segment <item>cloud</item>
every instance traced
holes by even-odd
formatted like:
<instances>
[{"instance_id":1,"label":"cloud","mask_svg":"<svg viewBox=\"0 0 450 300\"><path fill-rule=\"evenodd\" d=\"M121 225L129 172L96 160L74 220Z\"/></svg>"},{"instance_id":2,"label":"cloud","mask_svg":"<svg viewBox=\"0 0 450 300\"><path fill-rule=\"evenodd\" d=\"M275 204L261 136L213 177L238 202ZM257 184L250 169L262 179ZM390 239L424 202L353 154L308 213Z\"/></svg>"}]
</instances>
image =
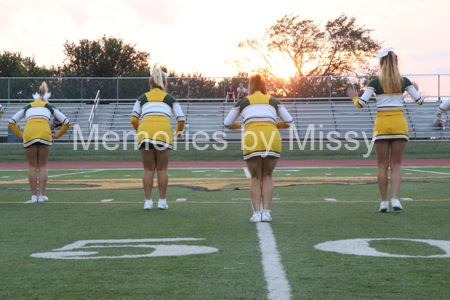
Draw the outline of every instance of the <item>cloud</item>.
<instances>
[{"instance_id":1,"label":"cloud","mask_svg":"<svg viewBox=\"0 0 450 300\"><path fill-rule=\"evenodd\" d=\"M450 50L441 50L443 51L438 51L430 53L422 54L417 56L416 59L421 60L434 60L449 59L450 57Z\"/></svg>"},{"instance_id":2,"label":"cloud","mask_svg":"<svg viewBox=\"0 0 450 300\"><path fill-rule=\"evenodd\" d=\"M135 10L140 21L147 22L157 23L158 24L167 26L174 25L179 18L183 17L186 12L186 10L181 0L151 0L153 1L145 0L134 0L130 1L125 1L131 8Z\"/></svg>"},{"instance_id":3,"label":"cloud","mask_svg":"<svg viewBox=\"0 0 450 300\"><path fill-rule=\"evenodd\" d=\"M78 26L81 27L87 23L89 19L89 15L88 10L86 6L87 4L82 5L78 2L74 1L59 1L56 3L60 4L60 6L61 10L71 18L73 23Z\"/></svg>"}]
</instances>

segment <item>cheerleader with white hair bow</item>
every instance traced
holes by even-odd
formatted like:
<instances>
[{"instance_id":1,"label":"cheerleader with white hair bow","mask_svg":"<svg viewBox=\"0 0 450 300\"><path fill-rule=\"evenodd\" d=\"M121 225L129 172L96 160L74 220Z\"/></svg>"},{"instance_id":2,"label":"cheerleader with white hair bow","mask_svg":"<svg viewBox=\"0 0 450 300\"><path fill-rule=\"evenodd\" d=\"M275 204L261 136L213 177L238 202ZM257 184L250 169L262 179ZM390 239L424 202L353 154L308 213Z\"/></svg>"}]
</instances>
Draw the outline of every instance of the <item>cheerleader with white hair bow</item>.
<instances>
[{"instance_id":1,"label":"cheerleader with white hair bow","mask_svg":"<svg viewBox=\"0 0 450 300\"><path fill-rule=\"evenodd\" d=\"M383 51L378 53L376 57L379 59L380 67L380 73L378 77L370 81L365 91L361 97L358 97L358 92L352 87L349 88L347 94L353 101L356 107L363 108L375 92L377 103L377 116L374 123L373 136L378 164L378 171L377 176L381 197L380 212L389 212L389 203L387 199L387 193L389 180L388 173L389 166L391 170L391 204L394 210L403 210L398 197L402 177L401 164L403 154L406 143L409 139L408 125L403 113L404 92L406 91L417 104L422 105L424 100L418 92L418 86L407 78L401 76L398 67L398 59L396 54L392 50L395 48L390 47Z\"/></svg>"},{"instance_id":2,"label":"cheerleader with white hair bow","mask_svg":"<svg viewBox=\"0 0 450 300\"><path fill-rule=\"evenodd\" d=\"M66 116L55 107L47 102L51 95L48 90L47 84L44 81L39 88L39 92L33 95L35 101L25 106L10 119L9 126L23 141L26 157L29 164L29 171L28 176L32 194L31 202L47 202L48 198L44 195L48 176L47 166L47 162L53 140L51 139L61 137L67 130L70 126L70 123ZM49 121L52 115L62 123L60 131L56 134L52 135L50 128ZM24 117L26 118L26 123L23 134L16 124ZM38 181L37 178L37 170L39 170L39 196L37 190Z\"/></svg>"},{"instance_id":3,"label":"cheerleader with white hair bow","mask_svg":"<svg viewBox=\"0 0 450 300\"><path fill-rule=\"evenodd\" d=\"M173 112L178 122L178 126L174 135L181 136L185 122L185 118L178 102L173 96L165 92L168 74L165 73L156 65L150 73L151 77L149 81L151 90L139 97L134 106L131 118L131 123L138 133L138 141L144 167L143 182L145 197L144 209L153 209L152 193L154 174L156 169L158 183L159 197L158 208L164 210L168 209L166 198L166 192L168 184L168 163L173 141L173 130L170 122L170 118Z\"/></svg>"}]
</instances>

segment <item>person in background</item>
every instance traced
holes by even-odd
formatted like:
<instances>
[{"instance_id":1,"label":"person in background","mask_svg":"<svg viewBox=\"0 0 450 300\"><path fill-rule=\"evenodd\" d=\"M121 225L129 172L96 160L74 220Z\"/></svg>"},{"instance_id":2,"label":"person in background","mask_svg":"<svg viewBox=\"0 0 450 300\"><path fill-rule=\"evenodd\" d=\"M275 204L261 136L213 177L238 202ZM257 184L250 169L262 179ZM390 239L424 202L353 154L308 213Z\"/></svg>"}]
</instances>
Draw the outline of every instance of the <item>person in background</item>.
<instances>
[{"instance_id":1,"label":"person in background","mask_svg":"<svg viewBox=\"0 0 450 300\"><path fill-rule=\"evenodd\" d=\"M363 108L375 92L377 103L377 115L374 123L373 136L377 158L378 166L377 176L379 189L381 195L380 212L389 212L389 203L387 199L387 193L389 180L388 173L389 167L391 171L391 204L394 210L403 210L398 197L402 176L401 163L406 143L409 139L408 125L403 113L403 93L406 91L417 104L422 105L424 100L418 92L418 88L417 84L413 84L408 78L401 76L398 67L398 59L396 54L391 50L395 49L391 47L377 54L376 58L379 58L380 69L380 73L378 77L370 81L362 96L358 99L358 92L352 87L348 88L347 94L353 101L356 107Z\"/></svg>"},{"instance_id":2,"label":"person in background","mask_svg":"<svg viewBox=\"0 0 450 300\"><path fill-rule=\"evenodd\" d=\"M139 97L134 106L131 118L131 122L133 126L138 133L138 141L144 168L143 179L143 184L145 195L145 200L144 209L148 210L153 208L152 194L154 175L156 169L157 175L159 194L158 208L162 210L168 209L166 198L166 194L168 183L168 164L171 151L174 133L170 121L170 117L173 112L178 122L177 129L175 133L176 136L181 136L185 123L185 118L178 102L173 96L165 92L167 84L167 74L161 71L162 70L156 65L150 73L151 77L149 81L151 90Z\"/></svg>"},{"instance_id":3,"label":"person in background","mask_svg":"<svg viewBox=\"0 0 450 300\"><path fill-rule=\"evenodd\" d=\"M4 111L4 110L3 106L0 104L0 119L2 115Z\"/></svg>"},{"instance_id":4,"label":"person in background","mask_svg":"<svg viewBox=\"0 0 450 300\"><path fill-rule=\"evenodd\" d=\"M234 93L234 89L232 85L228 85L230 86L228 87L225 101L226 103L228 100L228 99L232 98L234 103L235 102L236 102L235 94Z\"/></svg>"},{"instance_id":5,"label":"person in background","mask_svg":"<svg viewBox=\"0 0 450 300\"><path fill-rule=\"evenodd\" d=\"M445 130L446 122L446 121L442 119L442 117L441 113L437 113L437 117L433 122L433 126L435 127L439 127L443 129L441 130Z\"/></svg>"},{"instance_id":6,"label":"person in background","mask_svg":"<svg viewBox=\"0 0 450 300\"><path fill-rule=\"evenodd\" d=\"M241 99L248 95L248 91L245 87L244 89L243 83L240 83L238 88L237 89L237 95L239 101Z\"/></svg>"},{"instance_id":7,"label":"person in background","mask_svg":"<svg viewBox=\"0 0 450 300\"><path fill-rule=\"evenodd\" d=\"M250 220L252 222L272 222L270 207L274 191L274 186L272 178L272 174L275 168L281 153L281 137L277 128L287 128L293 123L293 119L284 106L276 99L268 95L266 90L265 79L259 73L250 77L250 95L239 100L231 110L224 122L224 126L230 129L240 129L242 124L235 122L240 114L242 114L245 126L245 132L242 138L242 142L244 147L244 158L251 176L250 187L250 194L254 213ZM282 122L276 122L277 116L281 118ZM262 201L262 213L261 210L261 199Z\"/></svg>"},{"instance_id":8,"label":"person in background","mask_svg":"<svg viewBox=\"0 0 450 300\"><path fill-rule=\"evenodd\" d=\"M23 141L26 156L29 166L28 177L32 193L31 203L42 202L48 202L48 197L44 195L48 177L47 162L53 140L51 138L59 138L65 133L70 126L70 123L66 116L55 107L49 104L48 100L50 96L46 82L43 82L39 88L39 92L33 95L35 101L27 105L14 115L9 122L10 127ZM52 115L62 123L62 127L58 133L52 135L49 124L49 121ZM26 119L26 124L23 133L18 128L17 124L24 116ZM39 196L37 189L38 183L37 170L39 170Z\"/></svg>"}]
</instances>

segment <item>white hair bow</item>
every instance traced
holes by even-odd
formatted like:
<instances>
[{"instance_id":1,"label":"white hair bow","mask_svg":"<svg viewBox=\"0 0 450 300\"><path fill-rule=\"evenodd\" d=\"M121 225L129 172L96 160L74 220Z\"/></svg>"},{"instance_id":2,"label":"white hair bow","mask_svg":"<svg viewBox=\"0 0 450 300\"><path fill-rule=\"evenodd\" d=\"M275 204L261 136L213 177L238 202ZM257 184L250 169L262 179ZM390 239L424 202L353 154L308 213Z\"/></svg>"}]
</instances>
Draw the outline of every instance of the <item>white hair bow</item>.
<instances>
[{"instance_id":1,"label":"white hair bow","mask_svg":"<svg viewBox=\"0 0 450 300\"><path fill-rule=\"evenodd\" d=\"M169 74L168 74L163 71L161 71L163 75L165 78L166 80L169 76ZM153 76L153 71L150 71L150 76Z\"/></svg>"},{"instance_id":2,"label":"white hair bow","mask_svg":"<svg viewBox=\"0 0 450 300\"><path fill-rule=\"evenodd\" d=\"M41 99L41 97L39 93L37 91L34 95L33 93L33 97L35 100L40 99L46 101L50 98L51 94L50 92L46 92L42 98L44 99Z\"/></svg>"},{"instance_id":3,"label":"white hair bow","mask_svg":"<svg viewBox=\"0 0 450 300\"><path fill-rule=\"evenodd\" d=\"M375 58L381 58L385 56L387 56L390 51L394 50L394 47L388 47L387 49L381 52L378 52Z\"/></svg>"}]
</instances>

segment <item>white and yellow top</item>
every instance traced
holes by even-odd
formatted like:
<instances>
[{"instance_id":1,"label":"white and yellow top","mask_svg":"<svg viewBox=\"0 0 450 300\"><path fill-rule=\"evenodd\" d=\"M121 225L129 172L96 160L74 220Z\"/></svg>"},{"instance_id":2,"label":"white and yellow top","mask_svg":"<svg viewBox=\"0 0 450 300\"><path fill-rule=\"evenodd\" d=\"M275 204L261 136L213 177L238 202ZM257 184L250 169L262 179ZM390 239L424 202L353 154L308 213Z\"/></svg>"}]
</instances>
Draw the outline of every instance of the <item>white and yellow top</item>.
<instances>
[{"instance_id":1,"label":"white and yellow top","mask_svg":"<svg viewBox=\"0 0 450 300\"><path fill-rule=\"evenodd\" d=\"M258 91L239 100L231 110L224 122L224 126L231 129L237 129L241 125L234 122L242 112L245 126L253 122L271 122L279 128L286 128L293 124L293 119L284 106L278 99L264 94ZM277 116L279 116L283 124L276 122Z\"/></svg>"},{"instance_id":2,"label":"white and yellow top","mask_svg":"<svg viewBox=\"0 0 450 300\"><path fill-rule=\"evenodd\" d=\"M38 99L33 102L25 106L13 116L11 118L9 121L9 125L14 132L21 138L23 138L23 134L18 128L17 124L21 119L25 117L27 122L34 119L41 119L45 120L49 122L52 115L62 123L62 126L60 130L56 135L57 138L61 137L67 130L70 126L69 119L58 109L52 105L47 102Z\"/></svg>"},{"instance_id":3,"label":"white and yellow top","mask_svg":"<svg viewBox=\"0 0 450 300\"><path fill-rule=\"evenodd\" d=\"M403 93L406 91L410 96L417 104L422 105L424 100L415 88L409 79L403 76L402 81L402 86L401 90L396 93L386 93L384 92L379 78L376 78L370 81L365 91L362 96L358 99L356 97L352 99L355 105L359 108L364 107L375 92L377 103L377 111L392 111L403 110L403 106L404 98Z\"/></svg>"}]
</instances>

